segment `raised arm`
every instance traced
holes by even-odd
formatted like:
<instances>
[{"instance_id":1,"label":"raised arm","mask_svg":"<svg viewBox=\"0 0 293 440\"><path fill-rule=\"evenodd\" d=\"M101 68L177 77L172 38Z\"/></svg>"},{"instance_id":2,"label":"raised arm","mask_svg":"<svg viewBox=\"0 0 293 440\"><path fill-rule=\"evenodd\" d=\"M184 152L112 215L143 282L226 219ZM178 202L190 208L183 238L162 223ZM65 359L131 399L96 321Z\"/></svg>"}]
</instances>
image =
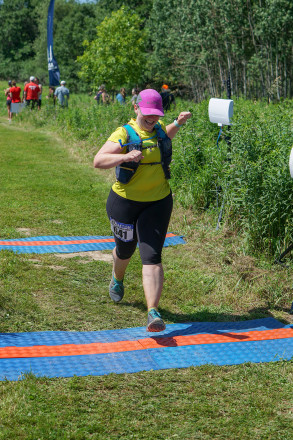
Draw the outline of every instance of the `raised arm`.
<instances>
[{"instance_id":1,"label":"raised arm","mask_svg":"<svg viewBox=\"0 0 293 440\"><path fill-rule=\"evenodd\" d=\"M184 125L189 118L191 118L192 114L189 112L181 112L177 118L177 125L173 122L167 126L166 127L167 134L170 139L173 139L175 135L176 135L180 128L180 126Z\"/></svg>"}]
</instances>

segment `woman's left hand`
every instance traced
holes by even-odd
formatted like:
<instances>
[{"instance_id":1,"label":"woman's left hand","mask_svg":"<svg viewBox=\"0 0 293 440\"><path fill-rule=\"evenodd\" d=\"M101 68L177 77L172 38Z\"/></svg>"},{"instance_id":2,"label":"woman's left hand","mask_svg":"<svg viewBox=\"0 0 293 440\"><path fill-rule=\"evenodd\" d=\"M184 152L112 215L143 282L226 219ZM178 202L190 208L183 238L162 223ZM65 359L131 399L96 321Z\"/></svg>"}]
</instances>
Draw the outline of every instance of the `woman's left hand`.
<instances>
[{"instance_id":1,"label":"woman's left hand","mask_svg":"<svg viewBox=\"0 0 293 440\"><path fill-rule=\"evenodd\" d=\"M181 125L185 124L188 119L191 118L192 115L191 112L181 112L177 118L177 121L179 125Z\"/></svg>"},{"instance_id":2,"label":"woman's left hand","mask_svg":"<svg viewBox=\"0 0 293 440\"><path fill-rule=\"evenodd\" d=\"M183 126L186 122L192 116L191 112L186 112L181 112L175 121L170 124L167 126L166 127L167 134L170 139L173 139L175 135L176 135L180 128L180 126Z\"/></svg>"}]
</instances>

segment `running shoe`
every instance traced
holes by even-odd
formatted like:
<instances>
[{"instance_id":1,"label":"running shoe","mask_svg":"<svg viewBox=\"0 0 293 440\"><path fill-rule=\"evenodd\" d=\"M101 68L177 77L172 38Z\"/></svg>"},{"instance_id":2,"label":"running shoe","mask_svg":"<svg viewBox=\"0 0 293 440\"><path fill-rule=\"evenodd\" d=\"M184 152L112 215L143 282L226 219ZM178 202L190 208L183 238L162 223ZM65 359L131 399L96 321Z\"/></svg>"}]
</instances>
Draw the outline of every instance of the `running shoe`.
<instances>
[{"instance_id":1,"label":"running shoe","mask_svg":"<svg viewBox=\"0 0 293 440\"><path fill-rule=\"evenodd\" d=\"M151 309L148 313L147 327L147 331L152 332L160 332L164 330L165 330L166 327L164 322L159 312L155 309Z\"/></svg>"},{"instance_id":2,"label":"running shoe","mask_svg":"<svg viewBox=\"0 0 293 440\"><path fill-rule=\"evenodd\" d=\"M121 301L124 295L124 289L123 280L121 281L116 280L116 279L113 274L112 277L112 279L109 286L109 293L110 297L113 301L117 303Z\"/></svg>"}]
</instances>

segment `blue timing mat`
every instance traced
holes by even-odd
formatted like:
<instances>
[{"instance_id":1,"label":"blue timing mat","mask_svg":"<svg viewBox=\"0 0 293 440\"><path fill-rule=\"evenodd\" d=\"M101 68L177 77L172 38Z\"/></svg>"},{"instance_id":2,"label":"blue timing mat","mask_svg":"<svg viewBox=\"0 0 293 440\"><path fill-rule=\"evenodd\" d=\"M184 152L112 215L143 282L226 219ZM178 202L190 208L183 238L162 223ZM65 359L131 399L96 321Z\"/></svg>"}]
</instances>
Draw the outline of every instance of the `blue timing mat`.
<instances>
[{"instance_id":1,"label":"blue timing mat","mask_svg":"<svg viewBox=\"0 0 293 440\"><path fill-rule=\"evenodd\" d=\"M91 236L71 237L49 236L42 236L40 237L33 237L18 239L14 239L0 240L0 250L4 249L11 250L18 253L36 253L40 254L45 253L67 253L102 250L112 250L115 246L114 237L110 236ZM182 237L169 232L166 236L164 247L173 246L180 244L186 244Z\"/></svg>"},{"instance_id":2,"label":"blue timing mat","mask_svg":"<svg viewBox=\"0 0 293 440\"><path fill-rule=\"evenodd\" d=\"M283 324L271 317L257 320L220 323L212 322L208 323L194 322L183 324L171 324L166 326L166 331L159 333L148 333L144 327L126 329L84 332L41 332L0 334L0 380L22 380L25 373L32 373L39 377L64 377L126 373L174 368L183 368L208 364L219 365L234 365L249 362L258 363L293 359L293 326Z\"/></svg>"}]
</instances>

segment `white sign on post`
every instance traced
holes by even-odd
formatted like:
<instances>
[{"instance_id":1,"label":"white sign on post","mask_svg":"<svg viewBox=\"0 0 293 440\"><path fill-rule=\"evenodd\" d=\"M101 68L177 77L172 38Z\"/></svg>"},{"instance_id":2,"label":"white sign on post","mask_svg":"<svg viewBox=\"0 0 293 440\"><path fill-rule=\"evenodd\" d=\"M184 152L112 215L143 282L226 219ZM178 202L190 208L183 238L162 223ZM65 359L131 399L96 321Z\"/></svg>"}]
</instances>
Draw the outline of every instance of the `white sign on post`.
<instances>
[{"instance_id":1,"label":"white sign on post","mask_svg":"<svg viewBox=\"0 0 293 440\"><path fill-rule=\"evenodd\" d=\"M233 100L225 99L211 98L209 102L209 107L208 109L210 122L215 123L216 123L220 126L225 125L230 125L232 124L231 119L233 115Z\"/></svg>"}]
</instances>

